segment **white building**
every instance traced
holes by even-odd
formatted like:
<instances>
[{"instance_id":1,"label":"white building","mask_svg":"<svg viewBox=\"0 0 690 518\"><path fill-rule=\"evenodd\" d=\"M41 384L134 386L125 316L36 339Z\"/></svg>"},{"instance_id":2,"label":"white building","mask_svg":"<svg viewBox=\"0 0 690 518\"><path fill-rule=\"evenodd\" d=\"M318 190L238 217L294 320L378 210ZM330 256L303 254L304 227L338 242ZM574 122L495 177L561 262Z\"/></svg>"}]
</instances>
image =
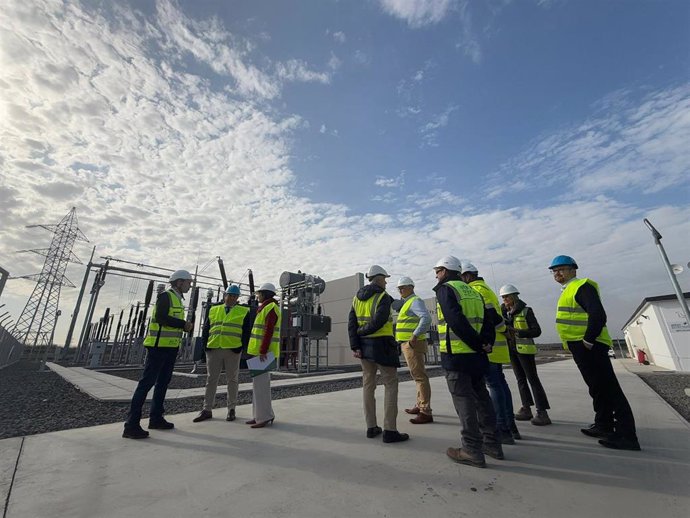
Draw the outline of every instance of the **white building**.
<instances>
[{"instance_id":1,"label":"white building","mask_svg":"<svg viewBox=\"0 0 690 518\"><path fill-rule=\"evenodd\" d=\"M630 318L622 328L629 351L632 357L637 357L637 350L644 351L650 363L667 369L679 371L690 371L690 327L675 295L666 295L645 298ZM686 303L690 298L690 293L684 293Z\"/></svg>"}]
</instances>

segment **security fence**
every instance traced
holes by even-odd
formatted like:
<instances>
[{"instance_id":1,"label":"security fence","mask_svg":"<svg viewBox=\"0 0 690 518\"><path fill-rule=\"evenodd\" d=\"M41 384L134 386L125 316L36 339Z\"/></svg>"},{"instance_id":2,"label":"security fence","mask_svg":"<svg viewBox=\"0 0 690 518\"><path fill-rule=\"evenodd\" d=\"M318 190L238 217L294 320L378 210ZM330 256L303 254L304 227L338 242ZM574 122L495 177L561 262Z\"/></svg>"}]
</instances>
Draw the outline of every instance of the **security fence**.
<instances>
[{"instance_id":1,"label":"security fence","mask_svg":"<svg viewBox=\"0 0 690 518\"><path fill-rule=\"evenodd\" d=\"M0 369L1 369L18 361L22 355L23 345L4 327L0 324Z\"/></svg>"}]
</instances>

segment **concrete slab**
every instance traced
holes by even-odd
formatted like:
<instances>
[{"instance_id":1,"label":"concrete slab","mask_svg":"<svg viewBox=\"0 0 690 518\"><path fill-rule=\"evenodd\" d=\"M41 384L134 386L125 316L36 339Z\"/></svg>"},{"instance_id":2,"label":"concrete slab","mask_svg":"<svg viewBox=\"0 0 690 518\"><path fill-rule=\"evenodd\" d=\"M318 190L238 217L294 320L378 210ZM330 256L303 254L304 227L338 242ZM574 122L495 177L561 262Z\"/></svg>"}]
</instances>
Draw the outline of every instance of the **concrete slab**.
<instances>
[{"instance_id":1,"label":"concrete slab","mask_svg":"<svg viewBox=\"0 0 690 518\"><path fill-rule=\"evenodd\" d=\"M389 445L365 438L360 389L274 401L277 418L275 426L253 431L240 421L251 416L250 406L238 407L238 421L230 423L217 419L193 425L194 412L173 417L177 428L170 432L153 431L152 438L140 442L120 439L121 423L26 437L6 517L156 517L209 516L264 517L288 516L311 517L391 516L556 517L687 517L690 506L687 482L690 478L690 428L645 383L619 365L615 367L637 418L643 452L608 451L577 430L592 421L591 401L572 360L538 367L551 402L552 427L520 426L525 440L506 448L507 461L488 460L489 470L460 466L446 458L444 449L459 442L459 424L442 377L432 379L435 424L419 426L409 424L401 410L398 428L413 435L407 443ZM400 409L414 401L414 382L400 384ZM506 374L514 390L514 377ZM384 400L379 386L379 406Z\"/></svg>"},{"instance_id":2,"label":"concrete slab","mask_svg":"<svg viewBox=\"0 0 690 518\"><path fill-rule=\"evenodd\" d=\"M12 481L24 438L18 437L0 441L0 505L4 507L10 491Z\"/></svg>"}]
</instances>

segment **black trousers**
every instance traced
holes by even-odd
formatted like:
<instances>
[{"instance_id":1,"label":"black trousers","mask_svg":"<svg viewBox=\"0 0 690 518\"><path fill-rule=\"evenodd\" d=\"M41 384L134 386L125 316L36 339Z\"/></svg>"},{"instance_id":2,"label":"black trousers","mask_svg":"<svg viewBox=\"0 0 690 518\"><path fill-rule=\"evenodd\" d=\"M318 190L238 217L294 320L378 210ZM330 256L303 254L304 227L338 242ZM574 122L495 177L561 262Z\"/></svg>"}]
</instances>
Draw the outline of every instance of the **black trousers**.
<instances>
[{"instance_id":1,"label":"black trousers","mask_svg":"<svg viewBox=\"0 0 690 518\"><path fill-rule=\"evenodd\" d=\"M171 379L179 348L158 347L147 348L147 354L143 373L132 398L129 414L125 426L138 426L142 416L142 409L151 388L155 386L150 409L150 420L162 419L164 412L164 401L168 386Z\"/></svg>"},{"instance_id":2,"label":"black trousers","mask_svg":"<svg viewBox=\"0 0 690 518\"><path fill-rule=\"evenodd\" d=\"M591 350L587 349L582 342L568 342L568 346L585 382L589 389L589 393L592 398L595 415L595 424L603 428L611 430L617 435L630 438L636 437L636 431L634 417L630 406L619 384L608 355L608 346L595 342Z\"/></svg>"},{"instance_id":3,"label":"black trousers","mask_svg":"<svg viewBox=\"0 0 690 518\"><path fill-rule=\"evenodd\" d=\"M512 346L510 352L511 365L516 378L520 395L522 407L528 408L536 404L537 411L550 409L550 407L545 391L538 376L535 355L518 353Z\"/></svg>"}]
</instances>

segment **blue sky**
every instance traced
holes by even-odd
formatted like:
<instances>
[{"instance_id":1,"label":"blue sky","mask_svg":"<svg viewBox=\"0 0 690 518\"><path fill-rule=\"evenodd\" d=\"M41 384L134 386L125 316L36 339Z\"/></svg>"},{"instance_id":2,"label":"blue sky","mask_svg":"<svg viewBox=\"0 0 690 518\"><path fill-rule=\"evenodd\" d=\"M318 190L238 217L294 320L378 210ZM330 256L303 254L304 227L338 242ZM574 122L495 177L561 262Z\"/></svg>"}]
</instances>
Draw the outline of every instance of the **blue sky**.
<instances>
[{"instance_id":1,"label":"blue sky","mask_svg":"<svg viewBox=\"0 0 690 518\"><path fill-rule=\"evenodd\" d=\"M282 271L300 269L331 279L365 270L372 262L417 280L420 294L431 295L433 262L449 253L472 260L496 287L508 282L521 286L526 298L548 323L558 290L544 268L555 254L572 254L604 290L613 328L620 327L644 296L671 292L667 279L641 219L648 216L661 229L672 260L685 264L690 260L690 145L690 4L682 1L489 0L246 1L40 2L9 1L0 15L1 44L0 195L4 221L0 233L0 264L17 276L40 270L40 258L15 259L14 250L43 246L42 237L23 225L57 221L75 204L83 230L98 247L98 253L170 267L193 267L221 254L235 279L252 267L260 281L276 281ZM18 315L32 285L13 280L3 296ZM113 286L109 304L118 307L122 286ZM74 302L75 293L64 291L65 308ZM685 289L690 289L687 272L678 277ZM548 324L545 339L556 338Z\"/></svg>"}]
</instances>

